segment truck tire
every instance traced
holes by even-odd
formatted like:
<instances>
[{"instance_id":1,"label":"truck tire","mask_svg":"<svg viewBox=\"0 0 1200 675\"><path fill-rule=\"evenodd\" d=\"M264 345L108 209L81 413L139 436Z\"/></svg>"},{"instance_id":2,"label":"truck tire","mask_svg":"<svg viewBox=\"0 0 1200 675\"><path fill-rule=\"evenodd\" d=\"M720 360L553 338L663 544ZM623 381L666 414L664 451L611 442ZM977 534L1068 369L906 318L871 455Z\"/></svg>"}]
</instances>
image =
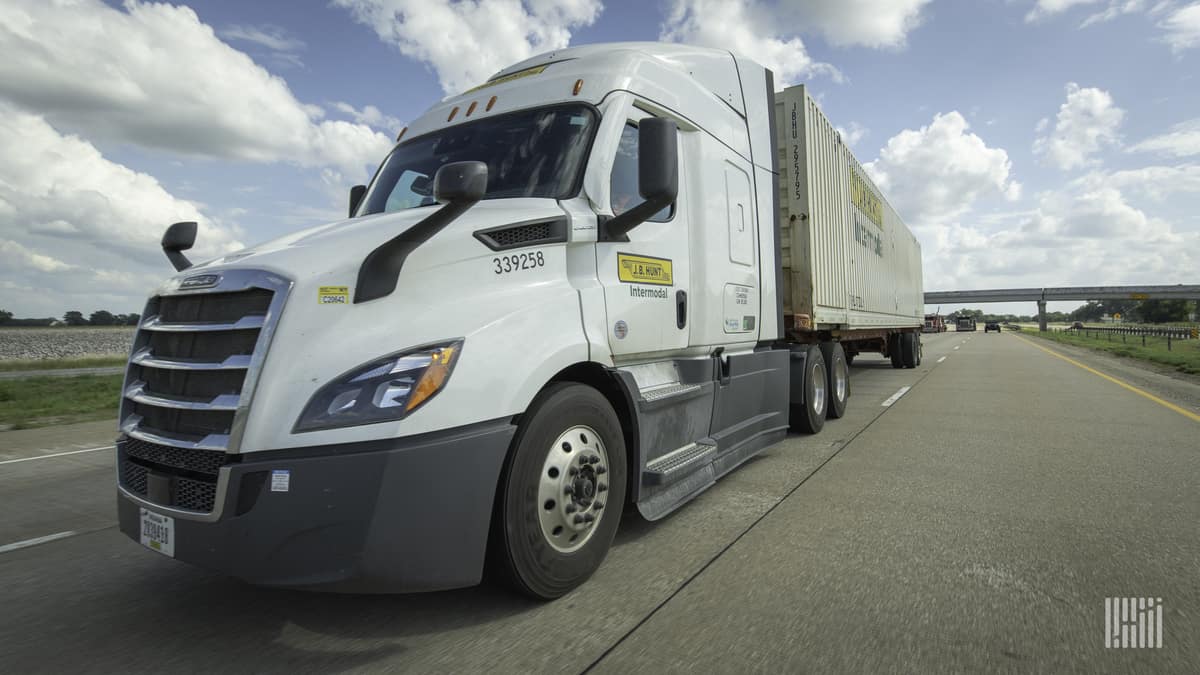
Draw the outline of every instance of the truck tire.
<instances>
[{"instance_id":1,"label":"truck tire","mask_svg":"<svg viewBox=\"0 0 1200 675\"><path fill-rule=\"evenodd\" d=\"M791 377L802 377L803 390L805 394L805 400L801 403L790 404L789 413L790 426L795 430L810 434L820 433L824 425L828 403L829 383L824 359L821 348L816 345L807 346L802 372L792 372Z\"/></svg>"},{"instance_id":2,"label":"truck tire","mask_svg":"<svg viewBox=\"0 0 1200 675\"><path fill-rule=\"evenodd\" d=\"M492 535L494 562L515 590L538 600L559 598L587 580L605 559L620 520L626 492L626 451L620 421L606 398L593 388L577 383L553 383L537 396L522 418L501 477Z\"/></svg>"},{"instance_id":3,"label":"truck tire","mask_svg":"<svg viewBox=\"0 0 1200 675\"><path fill-rule=\"evenodd\" d=\"M849 371L849 364L843 348L838 342L829 341L820 343L820 349L825 362L828 375L828 402L826 416L830 419L840 419L844 414L850 392Z\"/></svg>"},{"instance_id":4,"label":"truck tire","mask_svg":"<svg viewBox=\"0 0 1200 675\"><path fill-rule=\"evenodd\" d=\"M904 347L903 334L892 334L888 340L888 351L891 361L892 367L896 369L904 368L904 363L903 359Z\"/></svg>"},{"instance_id":5,"label":"truck tire","mask_svg":"<svg viewBox=\"0 0 1200 675\"><path fill-rule=\"evenodd\" d=\"M919 334L915 333L903 333L901 341L901 350L903 366L906 368L915 368L921 364L922 351L922 347Z\"/></svg>"}]
</instances>

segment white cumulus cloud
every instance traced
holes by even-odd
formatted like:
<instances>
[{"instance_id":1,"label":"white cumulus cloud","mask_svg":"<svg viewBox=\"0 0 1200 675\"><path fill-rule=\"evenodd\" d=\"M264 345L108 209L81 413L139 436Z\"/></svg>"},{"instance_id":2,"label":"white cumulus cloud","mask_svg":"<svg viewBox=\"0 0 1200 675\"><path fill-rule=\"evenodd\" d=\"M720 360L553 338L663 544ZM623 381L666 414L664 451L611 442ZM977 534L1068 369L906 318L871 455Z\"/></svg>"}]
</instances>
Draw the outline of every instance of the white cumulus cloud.
<instances>
[{"instance_id":1,"label":"white cumulus cloud","mask_svg":"<svg viewBox=\"0 0 1200 675\"><path fill-rule=\"evenodd\" d=\"M334 102L333 107L351 118L355 123L368 126L392 134L398 133L404 125L400 119L383 113L380 109L372 105L366 105L361 110L346 102Z\"/></svg>"},{"instance_id":2,"label":"white cumulus cloud","mask_svg":"<svg viewBox=\"0 0 1200 675\"><path fill-rule=\"evenodd\" d=\"M1115 105L1112 96L1106 91L1096 88L1083 88L1072 82L1066 86L1066 101L1060 106L1054 128L1048 135L1038 137L1033 144L1033 152L1043 157L1046 163L1062 170L1069 170L1085 166L1093 162L1092 156L1105 147L1117 144L1119 140L1117 131L1124 117L1124 111ZM1045 128L1039 122L1039 129Z\"/></svg>"},{"instance_id":3,"label":"white cumulus cloud","mask_svg":"<svg viewBox=\"0 0 1200 675\"><path fill-rule=\"evenodd\" d=\"M832 2L825 0L784 0L779 7L779 14L787 19L787 23L820 33L831 43L838 46L901 47L906 44L908 33L920 25L922 20L921 11L932 0L839 0Z\"/></svg>"},{"instance_id":4,"label":"white cumulus cloud","mask_svg":"<svg viewBox=\"0 0 1200 675\"><path fill-rule=\"evenodd\" d=\"M56 272L69 269L73 266L51 256L36 252L14 241L0 239L0 253L7 265L17 268L24 268L44 272Z\"/></svg>"},{"instance_id":5,"label":"white cumulus cloud","mask_svg":"<svg viewBox=\"0 0 1200 675\"><path fill-rule=\"evenodd\" d=\"M783 35L779 30L780 22L771 9L755 2L727 2L723 0L674 0L669 15L661 28L660 40L726 49L750 58L774 72L776 88L782 88L812 75L826 74L840 81L841 75L833 66L813 60L800 37Z\"/></svg>"},{"instance_id":6,"label":"white cumulus cloud","mask_svg":"<svg viewBox=\"0 0 1200 675\"><path fill-rule=\"evenodd\" d=\"M1129 147L1130 151L1156 152L1162 154L1180 157L1200 155L1200 118L1196 118L1176 125L1169 132L1148 138Z\"/></svg>"},{"instance_id":7,"label":"white cumulus cloud","mask_svg":"<svg viewBox=\"0 0 1200 675\"><path fill-rule=\"evenodd\" d=\"M869 130L858 123L852 121L846 126L835 126L837 132L843 139L846 144L853 147L858 145L859 142L868 135Z\"/></svg>"},{"instance_id":8,"label":"white cumulus cloud","mask_svg":"<svg viewBox=\"0 0 1200 675\"><path fill-rule=\"evenodd\" d=\"M1067 11L1076 6L1089 5L1095 4L1103 0L1036 0L1034 7L1027 13L1025 18L1027 22L1035 22Z\"/></svg>"},{"instance_id":9,"label":"white cumulus cloud","mask_svg":"<svg viewBox=\"0 0 1200 675\"><path fill-rule=\"evenodd\" d=\"M1173 51L1178 52L1195 47L1200 46L1200 2L1195 2L1174 10L1160 23L1160 27L1166 32L1164 38L1171 47Z\"/></svg>"},{"instance_id":10,"label":"white cumulus cloud","mask_svg":"<svg viewBox=\"0 0 1200 675\"><path fill-rule=\"evenodd\" d=\"M1095 176L1073 182L1062 189L1041 193L1033 211L971 218L969 223L955 222L937 228L922 238L927 288L973 288L1104 285L1187 282L1187 271L1200 268L1200 233L1176 230L1167 220L1152 215L1130 202L1126 194L1115 185L1135 183L1136 177Z\"/></svg>"},{"instance_id":11,"label":"white cumulus cloud","mask_svg":"<svg viewBox=\"0 0 1200 675\"><path fill-rule=\"evenodd\" d=\"M1091 190L1111 188L1139 195L1143 195L1155 201L1161 201L1175 194L1200 193L1200 164L1184 164L1176 166L1151 166L1107 172L1092 172L1076 180L1072 184Z\"/></svg>"},{"instance_id":12,"label":"white cumulus cloud","mask_svg":"<svg viewBox=\"0 0 1200 675\"><path fill-rule=\"evenodd\" d=\"M483 82L498 70L541 52L562 48L568 45L572 30L592 24L603 8L599 0L334 0L335 5L348 9L356 20L372 28L382 40L393 45L404 55L428 64L436 74L444 91L449 94L457 93Z\"/></svg>"},{"instance_id":13,"label":"white cumulus cloud","mask_svg":"<svg viewBox=\"0 0 1200 675\"><path fill-rule=\"evenodd\" d=\"M970 125L960 112L935 115L931 123L916 130L904 130L889 139L876 160L864 165L889 201L905 220L914 226L927 227L940 225L967 212L978 199L993 195L1015 200L1020 195L1021 185L1011 176L1011 162L1005 149L989 147L982 138L970 131Z\"/></svg>"},{"instance_id":14,"label":"white cumulus cloud","mask_svg":"<svg viewBox=\"0 0 1200 675\"><path fill-rule=\"evenodd\" d=\"M95 0L5 0L0 11L0 97L45 116L56 128L87 133L89 139L119 141L188 155L259 162L286 162L308 167L335 166L347 172L365 173L365 166L377 163L390 147L390 139L362 124L325 120L322 108L298 102L285 81L256 64L250 57L226 44L187 7L127 0L121 10ZM260 43L278 41L288 47L286 36L254 35Z\"/></svg>"},{"instance_id":15,"label":"white cumulus cloud","mask_svg":"<svg viewBox=\"0 0 1200 675\"><path fill-rule=\"evenodd\" d=\"M188 219L200 223L193 260L240 248L240 232L207 216L196 204L172 196L152 177L106 159L92 144L75 136L60 133L40 117L0 103L0 206L0 279L6 286L38 288L38 295L7 298L4 304L27 308L31 315L59 314L69 298L91 299L82 306L106 307L117 298L123 303L113 311L136 311L155 281L171 271L158 246L167 225Z\"/></svg>"}]
</instances>

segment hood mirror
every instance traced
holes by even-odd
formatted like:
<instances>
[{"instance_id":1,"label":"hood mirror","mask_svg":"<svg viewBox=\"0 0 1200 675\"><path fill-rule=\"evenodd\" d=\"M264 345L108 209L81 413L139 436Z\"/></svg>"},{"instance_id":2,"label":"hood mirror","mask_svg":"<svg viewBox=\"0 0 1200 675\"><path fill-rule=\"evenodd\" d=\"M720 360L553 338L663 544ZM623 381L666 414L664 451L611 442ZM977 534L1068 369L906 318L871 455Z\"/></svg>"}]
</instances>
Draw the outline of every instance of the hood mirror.
<instances>
[{"instance_id":1,"label":"hood mirror","mask_svg":"<svg viewBox=\"0 0 1200 675\"><path fill-rule=\"evenodd\" d=\"M183 271L193 265L182 252L193 247L197 235L198 223L193 221L185 221L172 224L165 232L161 241L161 247L176 271Z\"/></svg>"},{"instance_id":2,"label":"hood mirror","mask_svg":"<svg viewBox=\"0 0 1200 675\"><path fill-rule=\"evenodd\" d=\"M433 191L436 201L440 203L458 203L473 204L481 199L486 192L488 171L485 163L478 161L461 161L447 164L439 168L434 177Z\"/></svg>"}]
</instances>

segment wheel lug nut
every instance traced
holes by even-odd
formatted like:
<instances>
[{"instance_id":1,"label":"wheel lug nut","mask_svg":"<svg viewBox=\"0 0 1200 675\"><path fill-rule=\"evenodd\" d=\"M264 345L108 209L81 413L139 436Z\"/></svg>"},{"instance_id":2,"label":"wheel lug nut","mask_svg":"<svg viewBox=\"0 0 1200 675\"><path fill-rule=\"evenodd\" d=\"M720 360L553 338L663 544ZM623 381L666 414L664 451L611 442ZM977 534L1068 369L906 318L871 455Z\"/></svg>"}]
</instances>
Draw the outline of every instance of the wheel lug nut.
<instances>
[{"instance_id":1,"label":"wheel lug nut","mask_svg":"<svg viewBox=\"0 0 1200 675\"><path fill-rule=\"evenodd\" d=\"M573 504L568 504L565 508L566 513L571 514L569 513L574 513L576 510L576 506Z\"/></svg>"},{"instance_id":2,"label":"wheel lug nut","mask_svg":"<svg viewBox=\"0 0 1200 675\"><path fill-rule=\"evenodd\" d=\"M597 492L605 492L607 489L607 485L603 484L598 484L597 487Z\"/></svg>"},{"instance_id":3,"label":"wheel lug nut","mask_svg":"<svg viewBox=\"0 0 1200 675\"><path fill-rule=\"evenodd\" d=\"M580 515L576 515L572 521L576 524L581 524L585 521L584 516Z\"/></svg>"},{"instance_id":4,"label":"wheel lug nut","mask_svg":"<svg viewBox=\"0 0 1200 675\"><path fill-rule=\"evenodd\" d=\"M568 474L572 476L573 476L577 475L578 471L579 470L575 467L573 466L568 469Z\"/></svg>"},{"instance_id":5,"label":"wheel lug nut","mask_svg":"<svg viewBox=\"0 0 1200 675\"><path fill-rule=\"evenodd\" d=\"M595 473L599 475L602 474L606 473L607 469L603 466L599 466L595 469Z\"/></svg>"},{"instance_id":6,"label":"wheel lug nut","mask_svg":"<svg viewBox=\"0 0 1200 675\"><path fill-rule=\"evenodd\" d=\"M597 501L593 503L593 507L595 510L599 510L603 509L604 505L604 503L599 501Z\"/></svg>"},{"instance_id":7,"label":"wheel lug nut","mask_svg":"<svg viewBox=\"0 0 1200 675\"><path fill-rule=\"evenodd\" d=\"M594 522L595 518L593 514L587 514L583 516L585 522L589 523Z\"/></svg>"}]
</instances>

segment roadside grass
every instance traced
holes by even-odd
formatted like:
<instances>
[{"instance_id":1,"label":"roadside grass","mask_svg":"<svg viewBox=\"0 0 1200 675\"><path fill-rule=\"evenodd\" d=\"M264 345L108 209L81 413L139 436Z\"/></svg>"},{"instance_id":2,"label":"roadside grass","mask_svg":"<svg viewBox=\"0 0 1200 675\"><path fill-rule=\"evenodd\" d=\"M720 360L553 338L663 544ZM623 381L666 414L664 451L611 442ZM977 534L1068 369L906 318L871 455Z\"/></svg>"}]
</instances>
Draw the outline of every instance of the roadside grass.
<instances>
[{"instance_id":1,"label":"roadside grass","mask_svg":"<svg viewBox=\"0 0 1200 675\"><path fill-rule=\"evenodd\" d=\"M1023 330L1019 334L1035 336L1050 341L1090 348L1124 357L1138 359L1172 367L1178 371L1190 374L1200 375L1200 340L1171 340L1171 349L1168 351L1166 338L1146 336L1144 347L1142 336L1111 334L1087 335L1077 331L1055 331L1043 333L1036 330L1029 331Z\"/></svg>"},{"instance_id":2,"label":"roadside grass","mask_svg":"<svg viewBox=\"0 0 1200 675\"><path fill-rule=\"evenodd\" d=\"M0 372L48 370L122 366L127 362L127 356L114 355L110 356L80 357L76 358L0 360Z\"/></svg>"},{"instance_id":3,"label":"roadside grass","mask_svg":"<svg viewBox=\"0 0 1200 675\"><path fill-rule=\"evenodd\" d=\"M98 420L108 418L115 422L123 374L108 375L90 375L71 377L35 377L0 380L0 428L24 429L51 425Z\"/></svg>"}]
</instances>

